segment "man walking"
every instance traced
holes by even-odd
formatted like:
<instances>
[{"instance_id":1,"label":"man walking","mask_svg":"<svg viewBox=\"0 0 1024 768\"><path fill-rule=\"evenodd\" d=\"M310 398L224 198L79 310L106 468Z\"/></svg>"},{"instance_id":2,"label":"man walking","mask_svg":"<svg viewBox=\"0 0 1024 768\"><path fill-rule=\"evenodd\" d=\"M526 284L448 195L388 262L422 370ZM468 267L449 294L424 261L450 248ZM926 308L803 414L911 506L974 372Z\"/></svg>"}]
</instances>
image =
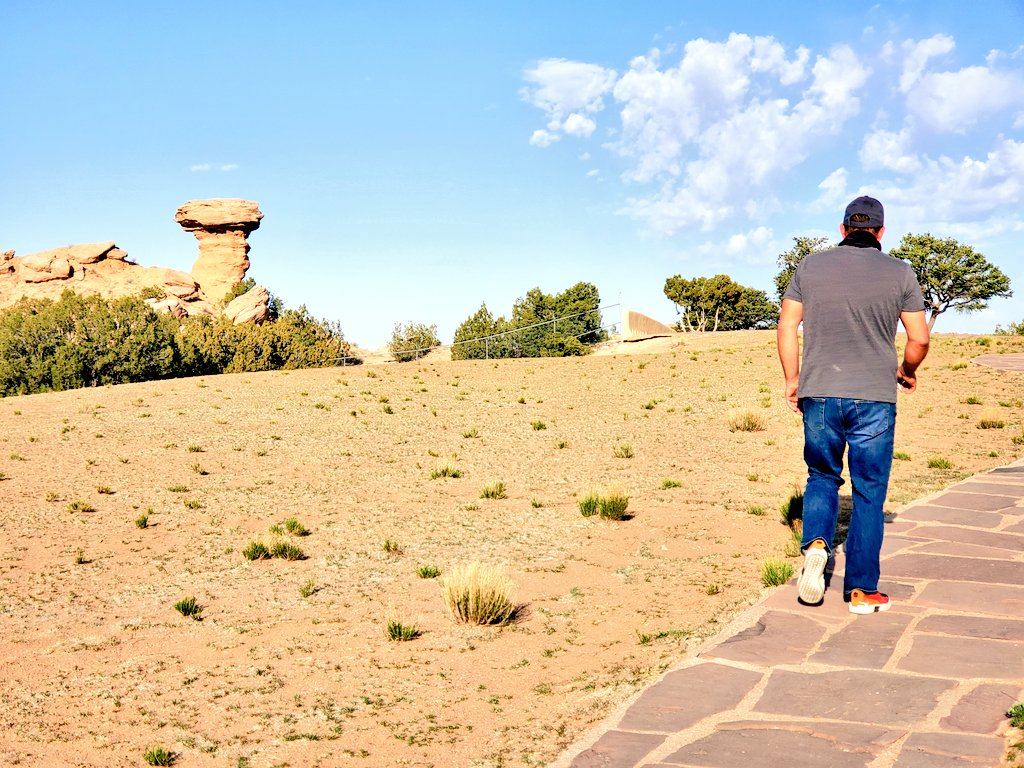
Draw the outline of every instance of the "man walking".
<instances>
[{"instance_id":1,"label":"man walking","mask_svg":"<svg viewBox=\"0 0 1024 768\"><path fill-rule=\"evenodd\" d=\"M801 546L805 561L798 583L799 600L807 604L822 603L825 590L824 570L832 551L837 522L844 453L847 448L854 504L845 549L844 597L852 613L863 614L889 610L890 598L878 590L885 501L893 453L897 390L909 393L916 389L916 370L927 354L929 338L921 290L911 266L882 252L880 243L884 230L884 210L879 200L862 195L848 205L839 231L843 238L837 247L807 256L798 266L783 297L777 333L778 351L785 378L785 395L789 408L803 415L804 457L809 472L803 502L803 534ZM898 320L908 335L902 363L897 366L895 340ZM797 332L803 322L803 364Z\"/></svg>"}]
</instances>

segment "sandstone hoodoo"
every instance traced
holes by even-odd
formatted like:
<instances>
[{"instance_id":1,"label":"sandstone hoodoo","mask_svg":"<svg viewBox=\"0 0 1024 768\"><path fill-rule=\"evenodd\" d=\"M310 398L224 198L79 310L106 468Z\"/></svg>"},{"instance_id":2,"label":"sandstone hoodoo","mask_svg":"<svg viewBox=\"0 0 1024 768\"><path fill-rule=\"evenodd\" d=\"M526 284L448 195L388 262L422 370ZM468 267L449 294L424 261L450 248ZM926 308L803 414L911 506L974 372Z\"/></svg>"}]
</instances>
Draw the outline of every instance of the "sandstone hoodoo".
<instances>
[{"instance_id":1,"label":"sandstone hoodoo","mask_svg":"<svg viewBox=\"0 0 1024 768\"><path fill-rule=\"evenodd\" d=\"M135 295L147 289L155 289L164 295L146 300L157 310L169 312L178 317L224 314L235 323L260 323L269 318L268 293L264 288L250 290L242 301L231 302L229 313L223 306L224 298L236 284L243 281L249 266L247 235L258 227L263 216L256 201L228 198L188 201L177 210L176 220L185 230L194 233L199 243L199 254L190 273L172 269L139 266L112 241L66 246L18 257L10 250L0 252L0 308L10 306L23 298L56 300L68 288L81 295L97 294L109 299Z\"/></svg>"},{"instance_id":2,"label":"sandstone hoodoo","mask_svg":"<svg viewBox=\"0 0 1024 768\"><path fill-rule=\"evenodd\" d=\"M258 227L263 216L257 202L234 198L191 200L178 208L175 219L185 230L193 233L199 242L199 255L192 268L192 275L199 284L207 298L215 302L222 300L234 285L242 281L249 267L247 235Z\"/></svg>"}]
</instances>

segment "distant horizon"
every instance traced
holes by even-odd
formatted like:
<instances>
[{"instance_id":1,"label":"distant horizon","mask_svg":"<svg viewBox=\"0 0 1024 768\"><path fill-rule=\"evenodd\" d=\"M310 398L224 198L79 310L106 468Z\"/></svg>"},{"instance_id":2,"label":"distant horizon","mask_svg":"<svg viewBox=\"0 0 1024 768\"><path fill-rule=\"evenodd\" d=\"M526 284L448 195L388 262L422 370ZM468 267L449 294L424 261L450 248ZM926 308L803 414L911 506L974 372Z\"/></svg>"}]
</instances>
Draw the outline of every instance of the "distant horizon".
<instances>
[{"instance_id":1,"label":"distant horizon","mask_svg":"<svg viewBox=\"0 0 1024 768\"><path fill-rule=\"evenodd\" d=\"M871 193L886 205L885 249L894 248L905 233L930 233L968 243L1009 276L1018 298L993 300L983 312L942 314L937 332L984 333L1024 320L1024 260L1019 257L1024 202L1024 10L1009 0L992 0L983 16L961 3L902 0L857 12L831 5L725 3L530 7L505 2L489 7L444 0L428 8L402 1L383 9L315 1L292 8L184 1L172 8L100 2L53 9L45 4L8 4L0 14L8 39L0 55L7 120L1 121L0 251L13 249L19 257L68 244L113 241L137 264L191 271L196 242L173 221L177 207L192 199L235 197L257 201L266 218L250 238L250 276L285 302L340 325L347 340L367 350L385 346L398 322L435 325L443 342L484 303L495 316L511 314L513 303L534 287L555 294L580 281L596 284L602 298L672 325L678 318L662 290L666 278L723 275L773 296L776 259L799 236L836 237L843 206L856 194Z\"/></svg>"}]
</instances>

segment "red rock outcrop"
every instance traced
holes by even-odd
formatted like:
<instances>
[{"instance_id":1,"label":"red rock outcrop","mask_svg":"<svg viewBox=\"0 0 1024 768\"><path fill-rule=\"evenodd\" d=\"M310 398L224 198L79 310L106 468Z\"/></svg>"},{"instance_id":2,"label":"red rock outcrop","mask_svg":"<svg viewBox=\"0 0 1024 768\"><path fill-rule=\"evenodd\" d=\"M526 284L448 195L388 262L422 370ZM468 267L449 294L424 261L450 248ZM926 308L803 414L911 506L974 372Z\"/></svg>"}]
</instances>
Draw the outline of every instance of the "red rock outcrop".
<instances>
[{"instance_id":1,"label":"red rock outcrop","mask_svg":"<svg viewBox=\"0 0 1024 768\"><path fill-rule=\"evenodd\" d=\"M0 308L9 306L24 298L59 298L66 288L82 294L98 294L107 298L135 295L146 289L157 289L163 296L148 301L154 308L181 317L200 314L219 316L223 310L223 300L230 289L243 280L249 265L247 235L259 226L262 215L256 202L237 199L192 200L178 209L175 220L188 231L192 231L199 241L200 251L191 274L177 270L137 265L112 241L61 247L17 258L12 250L0 252ZM269 315L267 289L247 292L246 300L235 305L230 316L233 322L263 322Z\"/></svg>"},{"instance_id":2,"label":"red rock outcrop","mask_svg":"<svg viewBox=\"0 0 1024 768\"><path fill-rule=\"evenodd\" d=\"M263 216L256 202L234 198L189 201L178 208L175 219L185 230L193 233L199 242L199 255L192 269L192 275L200 285L206 296L215 301L223 300L232 287L243 279L249 265L247 235L258 227Z\"/></svg>"}]
</instances>

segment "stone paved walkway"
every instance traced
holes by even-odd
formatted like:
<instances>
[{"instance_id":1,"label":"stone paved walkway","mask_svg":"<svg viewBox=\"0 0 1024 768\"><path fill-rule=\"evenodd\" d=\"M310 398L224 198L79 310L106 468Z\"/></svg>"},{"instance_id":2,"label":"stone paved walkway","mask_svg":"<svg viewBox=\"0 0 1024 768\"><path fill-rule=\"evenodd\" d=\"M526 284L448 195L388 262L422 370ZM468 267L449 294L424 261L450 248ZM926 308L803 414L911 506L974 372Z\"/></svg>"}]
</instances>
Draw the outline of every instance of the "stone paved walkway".
<instances>
[{"instance_id":1,"label":"stone paved walkway","mask_svg":"<svg viewBox=\"0 0 1024 768\"><path fill-rule=\"evenodd\" d=\"M775 768L957 768L998 765L1006 747L1000 729L1008 709L1024 697L1024 465L1024 460L971 478L905 509L885 529L881 587L895 600L889 612L867 616L851 615L842 599L842 553L829 566L831 584L822 607L807 607L797 603L795 578L763 600L699 653L643 691L632 703L553 764L554 768Z\"/></svg>"}]
</instances>

